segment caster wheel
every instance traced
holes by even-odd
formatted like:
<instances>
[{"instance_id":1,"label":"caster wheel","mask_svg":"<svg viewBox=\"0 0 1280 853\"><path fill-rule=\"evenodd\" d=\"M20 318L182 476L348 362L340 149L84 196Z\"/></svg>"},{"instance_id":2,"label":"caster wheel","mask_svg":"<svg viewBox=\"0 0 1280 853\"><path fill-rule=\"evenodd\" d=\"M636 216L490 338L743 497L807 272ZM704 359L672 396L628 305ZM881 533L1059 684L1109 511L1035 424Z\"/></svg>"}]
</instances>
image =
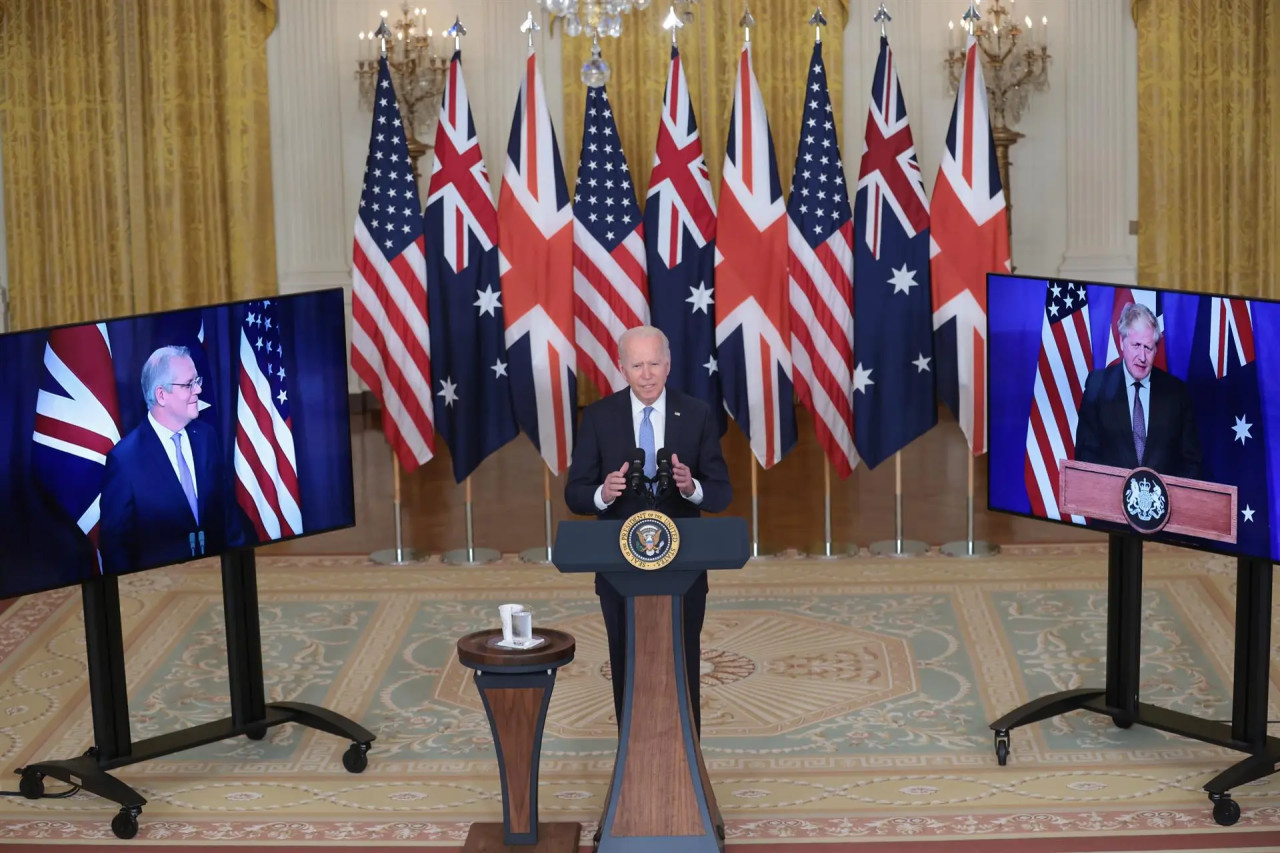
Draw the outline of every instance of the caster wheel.
<instances>
[{"instance_id":1,"label":"caster wheel","mask_svg":"<svg viewBox=\"0 0 1280 853\"><path fill-rule=\"evenodd\" d=\"M1113 723L1117 728L1124 729L1130 729L1133 725L1133 721L1120 717L1114 716L1111 718Z\"/></svg>"},{"instance_id":2,"label":"caster wheel","mask_svg":"<svg viewBox=\"0 0 1280 853\"><path fill-rule=\"evenodd\" d=\"M125 840L134 838L137 834L139 827L136 815L130 809L121 809L113 819L111 823L111 828L116 837Z\"/></svg>"},{"instance_id":3,"label":"caster wheel","mask_svg":"<svg viewBox=\"0 0 1280 853\"><path fill-rule=\"evenodd\" d=\"M343 755L342 761L344 767L348 772L355 773L361 773L367 768L368 764L367 752L369 748L369 744L353 743Z\"/></svg>"},{"instance_id":4,"label":"caster wheel","mask_svg":"<svg viewBox=\"0 0 1280 853\"><path fill-rule=\"evenodd\" d=\"M41 799L44 795L43 773L33 772L24 771L21 775L19 785L19 789L22 796L28 799Z\"/></svg>"},{"instance_id":5,"label":"caster wheel","mask_svg":"<svg viewBox=\"0 0 1280 853\"><path fill-rule=\"evenodd\" d=\"M267 728L264 724L263 726L254 726L245 731L245 735L249 740L258 741L264 739L267 733Z\"/></svg>"},{"instance_id":6,"label":"caster wheel","mask_svg":"<svg viewBox=\"0 0 1280 853\"><path fill-rule=\"evenodd\" d=\"M1211 798L1213 805L1213 815L1216 822L1222 826L1231 826L1239 821L1241 811L1238 803L1225 794L1216 799Z\"/></svg>"},{"instance_id":7,"label":"caster wheel","mask_svg":"<svg viewBox=\"0 0 1280 853\"><path fill-rule=\"evenodd\" d=\"M1006 766L1010 751L1010 740L1007 731L997 731L994 740L995 753L999 766Z\"/></svg>"}]
</instances>

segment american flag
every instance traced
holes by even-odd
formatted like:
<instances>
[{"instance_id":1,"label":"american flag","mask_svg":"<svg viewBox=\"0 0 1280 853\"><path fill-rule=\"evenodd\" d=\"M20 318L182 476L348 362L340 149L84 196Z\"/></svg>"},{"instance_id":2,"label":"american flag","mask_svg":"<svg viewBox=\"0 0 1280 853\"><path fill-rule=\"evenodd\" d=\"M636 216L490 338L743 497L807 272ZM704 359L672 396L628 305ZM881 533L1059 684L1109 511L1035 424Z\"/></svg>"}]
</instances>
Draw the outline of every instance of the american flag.
<instances>
[{"instance_id":1,"label":"american flag","mask_svg":"<svg viewBox=\"0 0 1280 853\"><path fill-rule=\"evenodd\" d=\"M1041 343L1026 441L1024 476L1033 515L1044 518L1061 519L1058 507L1059 475L1059 460L1075 458L1075 436L1079 409L1086 380L1092 365L1091 339L1086 287L1074 283L1050 281L1047 290L1041 332ZM1084 524L1084 517L1072 516L1074 522Z\"/></svg>"},{"instance_id":2,"label":"american flag","mask_svg":"<svg viewBox=\"0 0 1280 853\"><path fill-rule=\"evenodd\" d=\"M602 396L627 386L618 366L617 341L626 329L649 323L648 291L642 222L628 168L605 87L588 87L587 91L582 146L573 202L574 224L574 293L575 335L579 371L595 383Z\"/></svg>"},{"instance_id":3,"label":"american flag","mask_svg":"<svg viewBox=\"0 0 1280 853\"><path fill-rule=\"evenodd\" d=\"M1118 326L1121 314L1125 306L1131 303L1139 303L1150 309L1157 320L1157 326L1162 336L1157 346L1153 365L1163 370L1168 370L1167 351L1163 341L1164 320L1162 302L1162 295L1155 291L1117 286L1114 291L1114 299L1112 315L1108 338L1106 365L1111 365L1121 360L1121 344Z\"/></svg>"},{"instance_id":4,"label":"american flag","mask_svg":"<svg viewBox=\"0 0 1280 853\"><path fill-rule=\"evenodd\" d=\"M720 195L715 292L716 312L716 343L727 409L747 435L756 459L766 470L776 464L796 443L789 323L787 223L773 145L763 99L751 65L751 44L745 44L740 56Z\"/></svg>"},{"instance_id":5,"label":"american flag","mask_svg":"<svg viewBox=\"0 0 1280 853\"><path fill-rule=\"evenodd\" d=\"M937 418L929 274L929 211L896 67L887 39L883 36L873 82L854 212L854 340L853 401L856 445L863 459L873 468L935 425Z\"/></svg>"},{"instance_id":6,"label":"american flag","mask_svg":"<svg viewBox=\"0 0 1280 853\"><path fill-rule=\"evenodd\" d=\"M957 417L974 456L987 452L988 430L985 415L987 387L986 342L986 274L1010 271L1008 224L1004 195L990 128L987 94L974 36L967 38L966 61L949 127L946 147L933 190L931 234L931 271L938 392Z\"/></svg>"},{"instance_id":7,"label":"american flag","mask_svg":"<svg viewBox=\"0 0 1280 853\"><path fill-rule=\"evenodd\" d=\"M381 402L384 432L405 471L409 473L433 457L434 440L424 252L421 211L404 129L385 58L380 59L370 144L354 238L352 367Z\"/></svg>"},{"instance_id":8,"label":"american flag","mask_svg":"<svg viewBox=\"0 0 1280 853\"><path fill-rule=\"evenodd\" d=\"M36 402L32 458L33 476L95 546L98 542L101 491L105 477L105 456L120 439L120 417L109 336L104 323L59 328L50 332L43 357L44 369Z\"/></svg>"},{"instance_id":9,"label":"american flag","mask_svg":"<svg viewBox=\"0 0 1280 853\"><path fill-rule=\"evenodd\" d=\"M852 419L853 318L852 313L853 223L819 41L814 46L810 64L795 167L787 209L788 226L791 351L797 397L813 414L816 434L831 464L841 478L849 476L857 462Z\"/></svg>"},{"instance_id":10,"label":"american flag","mask_svg":"<svg viewBox=\"0 0 1280 853\"><path fill-rule=\"evenodd\" d=\"M702 399L712 409L722 435L727 425L714 342L714 286L716 210L696 120L679 52L673 46L644 215L644 225L652 322L668 336L673 361L668 380L669 386Z\"/></svg>"},{"instance_id":11,"label":"american flag","mask_svg":"<svg viewBox=\"0 0 1280 853\"><path fill-rule=\"evenodd\" d=\"M572 451L576 406L576 354L574 339L572 213L561 160L534 51L530 48L514 114L498 206L501 287L506 317L505 340L510 357L510 372L517 422L538 448L552 474L567 470Z\"/></svg>"},{"instance_id":12,"label":"american flag","mask_svg":"<svg viewBox=\"0 0 1280 853\"><path fill-rule=\"evenodd\" d=\"M429 321L432 347L431 356L435 384L434 409L436 427L450 449L455 479L462 483L489 454L514 438L518 431L511 402L498 265L496 212L463 77L460 54L456 51L449 66L434 146L434 160L423 223L425 239Z\"/></svg>"},{"instance_id":13,"label":"american flag","mask_svg":"<svg viewBox=\"0 0 1280 853\"><path fill-rule=\"evenodd\" d=\"M289 396L290 380L274 300L264 300L247 305L239 339L239 363L234 461L237 501L253 524L260 542L303 533Z\"/></svg>"}]
</instances>

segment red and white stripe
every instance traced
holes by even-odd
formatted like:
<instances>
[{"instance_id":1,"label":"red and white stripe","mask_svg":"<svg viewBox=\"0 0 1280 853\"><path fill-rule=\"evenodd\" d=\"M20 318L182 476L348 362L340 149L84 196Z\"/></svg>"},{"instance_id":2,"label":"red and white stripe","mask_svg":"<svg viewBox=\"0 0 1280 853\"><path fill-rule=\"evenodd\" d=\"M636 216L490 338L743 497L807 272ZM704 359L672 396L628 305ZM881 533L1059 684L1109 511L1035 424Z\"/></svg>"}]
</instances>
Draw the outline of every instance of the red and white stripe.
<instances>
[{"instance_id":1,"label":"red and white stripe","mask_svg":"<svg viewBox=\"0 0 1280 853\"><path fill-rule=\"evenodd\" d=\"M649 324L649 316L645 250L641 226L637 217L637 225L611 254L584 228L575 221L573 262L574 266L574 324L578 372L593 381L603 395L626 387L626 381L617 365L619 339L626 329Z\"/></svg>"},{"instance_id":2,"label":"red and white stripe","mask_svg":"<svg viewBox=\"0 0 1280 853\"><path fill-rule=\"evenodd\" d=\"M848 221L815 249L810 246L794 221L788 218L790 320L792 375L797 395L813 413L817 437L838 476L847 477L856 465L858 458L853 439L852 380L853 351L852 278L853 261L852 220Z\"/></svg>"},{"instance_id":3,"label":"red and white stripe","mask_svg":"<svg viewBox=\"0 0 1280 853\"><path fill-rule=\"evenodd\" d=\"M1219 380L1227 375L1230 362L1229 354L1234 352L1239 365L1245 365L1255 360L1255 349L1250 304L1247 300L1211 297L1209 339L1212 359L1216 376Z\"/></svg>"},{"instance_id":4,"label":"red and white stripe","mask_svg":"<svg viewBox=\"0 0 1280 853\"><path fill-rule=\"evenodd\" d=\"M260 542L298 535L303 533L295 451L290 422L282 419L271 398L270 386L246 333L242 329L240 339L240 368L236 416L237 424L234 464L238 504L246 511L254 525Z\"/></svg>"},{"instance_id":5,"label":"red and white stripe","mask_svg":"<svg viewBox=\"0 0 1280 853\"><path fill-rule=\"evenodd\" d=\"M1091 361L1090 332L1087 309L1075 312L1061 322L1054 323L1046 316L1042 324L1042 337L1026 444L1025 477L1033 515L1044 518L1061 519L1057 499L1060 477L1059 462L1075 456L1074 440L1080 404ZM1084 517L1072 516L1074 522L1084 524Z\"/></svg>"}]
</instances>

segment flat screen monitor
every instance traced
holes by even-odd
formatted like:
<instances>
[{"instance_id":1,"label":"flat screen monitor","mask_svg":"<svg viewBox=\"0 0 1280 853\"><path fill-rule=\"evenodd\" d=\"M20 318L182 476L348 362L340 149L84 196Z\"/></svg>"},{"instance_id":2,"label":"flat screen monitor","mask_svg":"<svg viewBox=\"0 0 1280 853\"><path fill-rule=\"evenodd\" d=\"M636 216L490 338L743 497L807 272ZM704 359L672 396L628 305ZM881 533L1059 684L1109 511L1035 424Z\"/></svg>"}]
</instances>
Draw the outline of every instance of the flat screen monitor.
<instances>
[{"instance_id":1,"label":"flat screen monitor","mask_svg":"<svg viewBox=\"0 0 1280 853\"><path fill-rule=\"evenodd\" d=\"M0 599L82 582L101 574L123 574L354 525L354 511L343 291L335 289L0 335Z\"/></svg>"},{"instance_id":2,"label":"flat screen monitor","mask_svg":"<svg viewBox=\"0 0 1280 853\"><path fill-rule=\"evenodd\" d=\"M1280 553L1280 496L1276 492L1280 479L1280 303L1207 294L1155 290L1101 283L992 274L988 276L988 417L990 441L988 505L993 510L1113 532L1130 532L1175 544L1275 562Z\"/></svg>"}]
</instances>

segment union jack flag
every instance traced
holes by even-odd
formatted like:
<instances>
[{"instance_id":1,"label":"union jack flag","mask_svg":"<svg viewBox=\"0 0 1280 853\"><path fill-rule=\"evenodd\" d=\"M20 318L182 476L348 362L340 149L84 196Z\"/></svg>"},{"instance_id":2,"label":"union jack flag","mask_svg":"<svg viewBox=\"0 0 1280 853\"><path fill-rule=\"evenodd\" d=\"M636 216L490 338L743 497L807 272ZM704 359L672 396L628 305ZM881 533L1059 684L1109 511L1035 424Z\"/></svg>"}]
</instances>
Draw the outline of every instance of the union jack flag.
<instances>
[{"instance_id":1,"label":"union jack flag","mask_svg":"<svg viewBox=\"0 0 1280 853\"><path fill-rule=\"evenodd\" d=\"M353 294L352 367L381 402L384 433L405 470L409 473L432 458L434 442L424 248L420 205L406 138L385 57L380 60L369 150L353 245Z\"/></svg>"},{"instance_id":2,"label":"union jack flag","mask_svg":"<svg viewBox=\"0 0 1280 853\"><path fill-rule=\"evenodd\" d=\"M1087 291L1083 285L1053 281L1047 286L1039 355L1026 442L1024 477L1033 514L1041 518L1061 519L1058 502L1060 460L1075 458L1075 437L1079 410L1086 380L1092 365L1092 356ZM1084 517L1072 516L1073 521L1083 525Z\"/></svg>"},{"instance_id":3,"label":"union jack flag","mask_svg":"<svg viewBox=\"0 0 1280 853\"><path fill-rule=\"evenodd\" d=\"M248 304L239 338L239 362L234 461L237 501L253 524L260 542L301 534L303 530L289 395L290 377L281 341L281 332L273 299Z\"/></svg>"},{"instance_id":4,"label":"union jack flag","mask_svg":"<svg viewBox=\"0 0 1280 853\"><path fill-rule=\"evenodd\" d=\"M722 435L727 425L715 347L714 289L716 210L696 120L679 52L673 46L644 215L644 225L652 322L668 336L673 361L668 380L669 386L704 400L715 414Z\"/></svg>"},{"instance_id":5,"label":"union jack flag","mask_svg":"<svg viewBox=\"0 0 1280 853\"><path fill-rule=\"evenodd\" d=\"M854 362L852 384L856 447L871 468L893 455L937 423L929 275L929 211L898 75L887 39L882 37L872 88L854 212Z\"/></svg>"},{"instance_id":6,"label":"union jack flag","mask_svg":"<svg viewBox=\"0 0 1280 853\"><path fill-rule=\"evenodd\" d=\"M618 365L618 339L626 329L650 323L642 222L630 176L605 87L587 87L583 140L573 204L574 220L573 238L575 338L579 370L594 382L602 395L627 387Z\"/></svg>"},{"instance_id":7,"label":"union jack flag","mask_svg":"<svg viewBox=\"0 0 1280 853\"><path fill-rule=\"evenodd\" d=\"M815 43L810 62L795 168L787 209L788 226L791 351L797 397L813 414L816 434L831 464L841 478L848 477L857 461L853 432L852 381L854 320L852 315L853 223L822 56L821 42Z\"/></svg>"},{"instance_id":8,"label":"union jack flag","mask_svg":"<svg viewBox=\"0 0 1280 853\"><path fill-rule=\"evenodd\" d=\"M1121 343L1118 325L1123 308L1130 303L1138 303L1146 306L1155 315L1161 338L1158 343L1153 364L1163 370L1168 370L1167 351L1163 342L1164 320L1161 294L1156 291L1124 287L1117 287L1114 291L1114 302L1108 339L1106 363L1108 366L1121 360Z\"/></svg>"},{"instance_id":9,"label":"union jack flag","mask_svg":"<svg viewBox=\"0 0 1280 853\"><path fill-rule=\"evenodd\" d=\"M436 427L451 451L454 476L459 483L466 479L486 457L516 436L518 431L512 406L498 268L498 232L496 212L462 73L460 52L455 52L449 67L435 140L433 166L424 218L429 319L432 345L431 360L435 381L434 410Z\"/></svg>"},{"instance_id":10,"label":"union jack flag","mask_svg":"<svg viewBox=\"0 0 1280 853\"><path fill-rule=\"evenodd\" d=\"M776 464L797 442L793 395L789 321L787 223L772 140L763 99L751 65L751 46L748 42L741 51L720 194L715 292L716 300L716 341L727 409L747 435L755 457L766 470Z\"/></svg>"},{"instance_id":11,"label":"union jack flag","mask_svg":"<svg viewBox=\"0 0 1280 853\"><path fill-rule=\"evenodd\" d=\"M934 330L939 394L956 415L974 456L987 452L988 429L985 417L987 387L986 342L986 273L1010 270L1010 253L1005 199L990 128L987 94L974 36L968 35L965 70L961 78L932 198L931 267Z\"/></svg>"},{"instance_id":12,"label":"union jack flag","mask_svg":"<svg viewBox=\"0 0 1280 853\"><path fill-rule=\"evenodd\" d=\"M120 417L109 336L104 323L52 329L45 347L43 374L36 402L32 458L34 477L96 547L98 543L101 492L105 476L105 456L120 439Z\"/></svg>"},{"instance_id":13,"label":"union jack flag","mask_svg":"<svg viewBox=\"0 0 1280 853\"><path fill-rule=\"evenodd\" d=\"M501 288L505 309L505 340L510 358L510 376L517 421L536 446L552 474L566 470L571 456L577 399L576 384L577 365L574 337L572 213L561 160L534 51L530 49L513 118L498 205Z\"/></svg>"}]
</instances>

